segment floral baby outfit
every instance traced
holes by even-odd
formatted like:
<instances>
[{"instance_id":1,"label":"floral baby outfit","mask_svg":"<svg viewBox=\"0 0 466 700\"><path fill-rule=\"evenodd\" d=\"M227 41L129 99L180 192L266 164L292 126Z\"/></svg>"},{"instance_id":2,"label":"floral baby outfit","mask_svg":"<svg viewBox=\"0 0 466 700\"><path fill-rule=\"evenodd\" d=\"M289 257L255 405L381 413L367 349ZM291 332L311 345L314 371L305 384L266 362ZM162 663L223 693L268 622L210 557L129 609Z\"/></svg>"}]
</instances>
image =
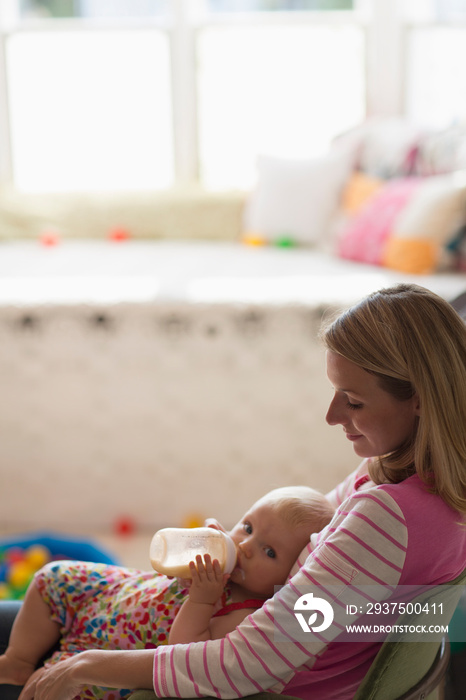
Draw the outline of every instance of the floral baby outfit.
<instances>
[{"instance_id":1,"label":"floral baby outfit","mask_svg":"<svg viewBox=\"0 0 466 700\"><path fill-rule=\"evenodd\" d=\"M61 561L48 564L35 575L35 582L44 601L50 608L51 618L60 625L61 642L59 650L52 653L46 664L54 663L87 649L147 649L168 643L168 635L174 619L188 593L187 589L181 587L177 579L170 579L154 572L146 572L103 564L73 561ZM85 687L78 697L82 700L93 698L100 700L115 700L126 697L133 691L93 687Z\"/></svg>"}]
</instances>

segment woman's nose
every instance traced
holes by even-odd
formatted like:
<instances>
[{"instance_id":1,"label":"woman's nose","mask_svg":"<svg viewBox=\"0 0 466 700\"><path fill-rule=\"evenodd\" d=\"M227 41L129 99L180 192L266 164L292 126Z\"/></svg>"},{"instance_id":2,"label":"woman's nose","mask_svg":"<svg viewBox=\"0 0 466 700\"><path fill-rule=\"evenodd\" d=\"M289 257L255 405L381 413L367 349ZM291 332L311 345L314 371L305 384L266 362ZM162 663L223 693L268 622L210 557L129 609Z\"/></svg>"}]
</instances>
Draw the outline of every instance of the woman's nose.
<instances>
[{"instance_id":1,"label":"woman's nose","mask_svg":"<svg viewBox=\"0 0 466 700\"><path fill-rule=\"evenodd\" d=\"M344 414L342 410L341 401L339 401L336 394L330 403L326 416L326 422L330 425L336 425L344 423Z\"/></svg>"}]
</instances>

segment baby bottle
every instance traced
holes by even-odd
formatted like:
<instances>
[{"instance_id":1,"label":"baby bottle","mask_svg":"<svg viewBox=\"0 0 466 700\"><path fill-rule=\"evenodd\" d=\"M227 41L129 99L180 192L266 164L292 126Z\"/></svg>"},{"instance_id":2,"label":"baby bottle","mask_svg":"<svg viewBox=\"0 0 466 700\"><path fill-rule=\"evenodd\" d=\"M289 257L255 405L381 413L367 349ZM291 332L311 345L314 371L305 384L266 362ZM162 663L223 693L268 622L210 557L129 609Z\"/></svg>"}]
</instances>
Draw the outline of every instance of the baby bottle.
<instances>
[{"instance_id":1,"label":"baby bottle","mask_svg":"<svg viewBox=\"0 0 466 700\"><path fill-rule=\"evenodd\" d=\"M175 577L191 579L189 563L196 560L196 555L210 554L212 560L217 559L224 573L231 573L235 566L237 558L236 548L232 539L222 531L207 527L200 527L196 528L164 528L155 533L150 546L150 560L153 568L160 573Z\"/></svg>"}]
</instances>

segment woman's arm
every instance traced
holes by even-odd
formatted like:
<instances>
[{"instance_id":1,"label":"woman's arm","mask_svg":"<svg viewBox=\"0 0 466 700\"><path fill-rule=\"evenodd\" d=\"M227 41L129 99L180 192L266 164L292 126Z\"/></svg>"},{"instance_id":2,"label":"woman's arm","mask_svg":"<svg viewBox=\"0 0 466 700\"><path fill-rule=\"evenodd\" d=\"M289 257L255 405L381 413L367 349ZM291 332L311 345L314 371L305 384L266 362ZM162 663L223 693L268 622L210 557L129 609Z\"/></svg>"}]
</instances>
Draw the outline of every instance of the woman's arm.
<instances>
[{"instance_id":1,"label":"woman's arm","mask_svg":"<svg viewBox=\"0 0 466 700\"><path fill-rule=\"evenodd\" d=\"M77 654L63 661L38 670L28 681L22 691L19 700L70 700L79 694L80 690L83 686L94 685L102 687L123 688L138 688L153 689L153 671L154 649L142 650L119 651L91 650Z\"/></svg>"},{"instance_id":2,"label":"woman's arm","mask_svg":"<svg viewBox=\"0 0 466 700\"><path fill-rule=\"evenodd\" d=\"M196 563L190 562L190 568L192 581L189 591L189 596L180 609L172 625L169 636L169 644L187 643L207 640L213 638L210 624L212 616L215 611L215 607L222 595L227 578L223 573L217 559L212 562L210 555L206 554L203 561L201 556L196 556Z\"/></svg>"}]
</instances>

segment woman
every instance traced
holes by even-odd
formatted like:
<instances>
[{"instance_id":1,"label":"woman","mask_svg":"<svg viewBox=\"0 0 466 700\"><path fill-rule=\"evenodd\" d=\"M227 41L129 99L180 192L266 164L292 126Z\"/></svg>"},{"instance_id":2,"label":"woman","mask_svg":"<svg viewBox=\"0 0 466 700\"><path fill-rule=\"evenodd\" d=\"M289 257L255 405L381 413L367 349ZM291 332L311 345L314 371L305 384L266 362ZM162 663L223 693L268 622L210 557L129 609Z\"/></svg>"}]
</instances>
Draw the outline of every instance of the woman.
<instances>
[{"instance_id":1,"label":"woman","mask_svg":"<svg viewBox=\"0 0 466 700\"><path fill-rule=\"evenodd\" d=\"M371 601L395 601L401 586L432 586L455 579L466 565L466 326L449 304L428 290L412 285L401 285L375 293L342 315L321 333L327 352L327 373L335 392L326 419L332 425L341 425L355 452L364 459L359 469L329 495L336 511L331 523L318 535L313 535L288 585L223 640L134 651L87 651L46 671L39 670L23 690L20 700L66 700L73 697L82 685L153 688L160 697L193 697L207 695L229 698L248 695L266 689L306 698L352 698L379 648L379 640L339 643L346 618L339 597L348 589L365 599L364 590L371 586ZM299 638L279 621L286 606L289 621L301 591L333 591L334 621L325 629L310 626ZM277 625L285 642L276 641Z\"/></svg>"}]
</instances>

